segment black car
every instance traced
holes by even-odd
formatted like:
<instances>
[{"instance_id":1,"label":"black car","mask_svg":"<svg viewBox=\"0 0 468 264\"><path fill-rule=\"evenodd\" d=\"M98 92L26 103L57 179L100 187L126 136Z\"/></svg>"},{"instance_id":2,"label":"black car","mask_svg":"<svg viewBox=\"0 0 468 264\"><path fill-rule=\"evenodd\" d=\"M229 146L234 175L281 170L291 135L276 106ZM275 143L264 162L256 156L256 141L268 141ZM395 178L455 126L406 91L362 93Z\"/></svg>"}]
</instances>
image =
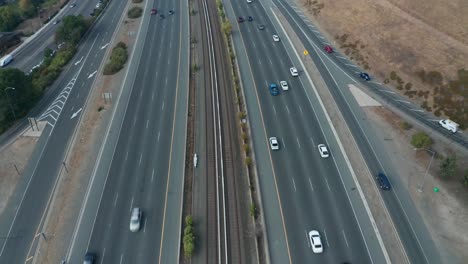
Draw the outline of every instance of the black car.
<instances>
[{"instance_id":1,"label":"black car","mask_svg":"<svg viewBox=\"0 0 468 264\"><path fill-rule=\"evenodd\" d=\"M166 17L162 14L160 14L160 18L163 19Z\"/></svg>"},{"instance_id":2,"label":"black car","mask_svg":"<svg viewBox=\"0 0 468 264\"><path fill-rule=\"evenodd\" d=\"M266 27L262 24L259 24L258 27L259 30L264 30L265 28Z\"/></svg>"},{"instance_id":3,"label":"black car","mask_svg":"<svg viewBox=\"0 0 468 264\"><path fill-rule=\"evenodd\" d=\"M386 175L382 173L378 173L376 177L378 183L380 188L383 190L390 190L391 188L390 182L389 181Z\"/></svg>"},{"instance_id":4,"label":"black car","mask_svg":"<svg viewBox=\"0 0 468 264\"><path fill-rule=\"evenodd\" d=\"M83 264L94 264L94 263L96 259L96 255L93 253L88 252L87 254L86 252L84 259Z\"/></svg>"},{"instance_id":5,"label":"black car","mask_svg":"<svg viewBox=\"0 0 468 264\"><path fill-rule=\"evenodd\" d=\"M244 22L244 18L241 16L239 16L237 20L238 22L239 23Z\"/></svg>"},{"instance_id":6,"label":"black car","mask_svg":"<svg viewBox=\"0 0 468 264\"><path fill-rule=\"evenodd\" d=\"M251 16L249 16L248 19L248 21L253 21L253 17Z\"/></svg>"},{"instance_id":7,"label":"black car","mask_svg":"<svg viewBox=\"0 0 468 264\"><path fill-rule=\"evenodd\" d=\"M169 10L168 14L169 12L169 15L173 15L174 13L174 11L173 10Z\"/></svg>"},{"instance_id":8,"label":"black car","mask_svg":"<svg viewBox=\"0 0 468 264\"><path fill-rule=\"evenodd\" d=\"M360 77L367 81L370 81L371 80L370 76L366 73L365 72L361 72L359 75Z\"/></svg>"}]
</instances>

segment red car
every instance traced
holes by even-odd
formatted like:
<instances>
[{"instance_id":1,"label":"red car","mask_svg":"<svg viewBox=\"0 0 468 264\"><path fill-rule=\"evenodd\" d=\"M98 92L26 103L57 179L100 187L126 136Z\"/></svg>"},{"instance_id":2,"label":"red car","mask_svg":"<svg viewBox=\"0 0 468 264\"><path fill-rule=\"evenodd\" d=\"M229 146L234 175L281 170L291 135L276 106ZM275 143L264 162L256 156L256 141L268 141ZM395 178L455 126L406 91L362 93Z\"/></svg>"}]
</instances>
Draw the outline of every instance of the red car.
<instances>
[{"instance_id":1,"label":"red car","mask_svg":"<svg viewBox=\"0 0 468 264\"><path fill-rule=\"evenodd\" d=\"M329 45L325 45L324 50L328 53L333 53L333 48Z\"/></svg>"},{"instance_id":2,"label":"red car","mask_svg":"<svg viewBox=\"0 0 468 264\"><path fill-rule=\"evenodd\" d=\"M150 14L152 15L157 14L157 10L153 8L152 10L151 8L151 13Z\"/></svg>"}]
</instances>

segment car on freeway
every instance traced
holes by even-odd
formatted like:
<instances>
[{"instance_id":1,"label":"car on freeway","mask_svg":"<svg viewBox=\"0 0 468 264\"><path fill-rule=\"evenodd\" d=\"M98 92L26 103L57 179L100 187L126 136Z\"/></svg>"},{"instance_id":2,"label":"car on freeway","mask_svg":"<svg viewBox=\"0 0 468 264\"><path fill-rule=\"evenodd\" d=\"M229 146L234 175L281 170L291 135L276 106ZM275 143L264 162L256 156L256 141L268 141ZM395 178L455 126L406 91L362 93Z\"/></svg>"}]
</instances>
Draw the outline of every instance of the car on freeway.
<instances>
[{"instance_id":1,"label":"car on freeway","mask_svg":"<svg viewBox=\"0 0 468 264\"><path fill-rule=\"evenodd\" d=\"M253 21L253 17L252 16L248 16L248 21Z\"/></svg>"},{"instance_id":2,"label":"car on freeway","mask_svg":"<svg viewBox=\"0 0 468 264\"><path fill-rule=\"evenodd\" d=\"M157 14L157 9L153 8L152 8L150 12L151 15L153 15Z\"/></svg>"},{"instance_id":3,"label":"car on freeway","mask_svg":"<svg viewBox=\"0 0 468 264\"><path fill-rule=\"evenodd\" d=\"M324 50L328 53L333 53L333 48L329 45L325 45L324 48Z\"/></svg>"},{"instance_id":4,"label":"car on freeway","mask_svg":"<svg viewBox=\"0 0 468 264\"><path fill-rule=\"evenodd\" d=\"M241 16L239 16L237 20L239 22L237 23L241 23L244 22L244 18Z\"/></svg>"},{"instance_id":5,"label":"car on freeway","mask_svg":"<svg viewBox=\"0 0 468 264\"><path fill-rule=\"evenodd\" d=\"M359 72L359 76L363 79L367 81L370 81L371 80L370 76L366 73L365 72L361 72L360 74Z\"/></svg>"},{"instance_id":6,"label":"car on freeway","mask_svg":"<svg viewBox=\"0 0 468 264\"><path fill-rule=\"evenodd\" d=\"M319 144L318 147L319 152L321 157L323 158L327 158L329 157L329 153L327 148L325 144Z\"/></svg>"},{"instance_id":7,"label":"car on freeway","mask_svg":"<svg viewBox=\"0 0 468 264\"><path fill-rule=\"evenodd\" d=\"M252 3L252 0L247 0L247 3Z\"/></svg>"},{"instance_id":8,"label":"car on freeway","mask_svg":"<svg viewBox=\"0 0 468 264\"><path fill-rule=\"evenodd\" d=\"M377 183L378 181L379 187L383 190L390 190L391 188L390 182L389 181L387 177L384 173L378 173L376 177Z\"/></svg>"},{"instance_id":9,"label":"car on freeway","mask_svg":"<svg viewBox=\"0 0 468 264\"><path fill-rule=\"evenodd\" d=\"M280 40L279 36L277 35L273 35L273 39L275 42L279 42Z\"/></svg>"},{"instance_id":10,"label":"car on freeway","mask_svg":"<svg viewBox=\"0 0 468 264\"><path fill-rule=\"evenodd\" d=\"M285 81L280 81L280 85L282 89L282 90L287 91L285 90L289 90L288 83Z\"/></svg>"},{"instance_id":11,"label":"car on freeway","mask_svg":"<svg viewBox=\"0 0 468 264\"><path fill-rule=\"evenodd\" d=\"M173 10L169 10L168 14L169 12L169 15L173 15L174 13L174 11Z\"/></svg>"},{"instance_id":12,"label":"car on freeway","mask_svg":"<svg viewBox=\"0 0 468 264\"><path fill-rule=\"evenodd\" d=\"M97 3L96 5L96 9L100 8L101 7L101 3Z\"/></svg>"},{"instance_id":13,"label":"car on freeway","mask_svg":"<svg viewBox=\"0 0 468 264\"><path fill-rule=\"evenodd\" d=\"M132 232L136 232L140 230L142 216L142 212L141 209L137 208L133 208L131 213L130 226L130 231Z\"/></svg>"},{"instance_id":14,"label":"car on freeway","mask_svg":"<svg viewBox=\"0 0 468 264\"><path fill-rule=\"evenodd\" d=\"M298 69L297 71L296 67L291 67L290 70L291 75L294 77L298 76L299 74L298 73Z\"/></svg>"},{"instance_id":15,"label":"car on freeway","mask_svg":"<svg viewBox=\"0 0 468 264\"><path fill-rule=\"evenodd\" d=\"M260 24L257 26L259 30L264 30L265 28L266 27L262 24Z\"/></svg>"},{"instance_id":16,"label":"car on freeway","mask_svg":"<svg viewBox=\"0 0 468 264\"><path fill-rule=\"evenodd\" d=\"M52 23L55 25L61 22L61 20L59 19L56 20Z\"/></svg>"},{"instance_id":17,"label":"car on freeway","mask_svg":"<svg viewBox=\"0 0 468 264\"><path fill-rule=\"evenodd\" d=\"M269 142L271 150L279 150L279 143L276 137L270 137L269 140Z\"/></svg>"},{"instance_id":18,"label":"car on freeway","mask_svg":"<svg viewBox=\"0 0 468 264\"><path fill-rule=\"evenodd\" d=\"M276 84L272 83L274 84L270 84L269 87L269 88L271 95L275 96L278 95L279 95L280 92Z\"/></svg>"},{"instance_id":19,"label":"car on freeway","mask_svg":"<svg viewBox=\"0 0 468 264\"><path fill-rule=\"evenodd\" d=\"M309 233L309 238L313 252L316 253L322 253L323 251L323 247L321 239L319 232L315 230L311 230Z\"/></svg>"},{"instance_id":20,"label":"car on freeway","mask_svg":"<svg viewBox=\"0 0 468 264\"><path fill-rule=\"evenodd\" d=\"M160 14L160 18L163 19L165 18L164 14Z\"/></svg>"},{"instance_id":21,"label":"car on freeway","mask_svg":"<svg viewBox=\"0 0 468 264\"><path fill-rule=\"evenodd\" d=\"M83 264L94 264L96 259L96 254L88 252L87 252L84 257L84 259Z\"/></svg>"},{"instance_id":22,"label":"car on freeway","mask_svg":"<svg viewBox=\"0 0 468 264\"><path fill-rule=\"evenodd\" d=\"M95 15L95 11L92 11L90 14L90 16L94 16Z\"/></svg>"},{"instance_id":23,"label":"car on freeway","mask_svg":"<svg viewBox=\"0 0 468 264\"><path fill-rule=\"evenodd\" d=\"M70 4L70 8L76 7L76 3L72 3L74 4Z\"/></svg>"}]
</instances>

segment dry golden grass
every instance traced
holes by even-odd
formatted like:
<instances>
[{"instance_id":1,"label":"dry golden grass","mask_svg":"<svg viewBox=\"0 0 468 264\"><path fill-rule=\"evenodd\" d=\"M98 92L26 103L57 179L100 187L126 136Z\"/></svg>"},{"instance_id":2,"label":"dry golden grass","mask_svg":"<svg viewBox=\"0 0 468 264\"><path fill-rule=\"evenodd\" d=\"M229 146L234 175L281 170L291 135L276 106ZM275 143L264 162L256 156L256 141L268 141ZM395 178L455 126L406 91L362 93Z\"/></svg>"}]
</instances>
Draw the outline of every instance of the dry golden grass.
<instances>
[{"instance_id":1,"label":"dry golden grass","mask_svg":"<svg viewBox=\"0 0 468 264\"><path fill-rule=\"evenodd\" d=\"M468 1L464 0L352 0L319 0L307 8L307 0L302 0L304 7L310 10L310 17L337 46L344 53L348 49L348 55L363 67L367 64L371 74L383 80L389 77L391 71L395 71L405 83L412 82L413 100L421 104L425 101L434 110L432 95L434 86L421 81L416 72L421 70L442 72L445 83L458 77L457 70L467 68L468 48ZM352 53L352 48L345 48L343 44L348 44L360 41ZM415 91L430 92L429 99L417 95ZM336 38L345 34L350 35L345 43L341 42ZM440 112L443 114L455 112L442 108ZM467 99L467 95L458 94L453 97ZM317 12L317 6L323 3L323 7ZM390 86L396 87L396 82L390 82ZM355 59L361 55L363 59ZM467 117L461 117L463 121Z\"/></svg>"}]
</instances>

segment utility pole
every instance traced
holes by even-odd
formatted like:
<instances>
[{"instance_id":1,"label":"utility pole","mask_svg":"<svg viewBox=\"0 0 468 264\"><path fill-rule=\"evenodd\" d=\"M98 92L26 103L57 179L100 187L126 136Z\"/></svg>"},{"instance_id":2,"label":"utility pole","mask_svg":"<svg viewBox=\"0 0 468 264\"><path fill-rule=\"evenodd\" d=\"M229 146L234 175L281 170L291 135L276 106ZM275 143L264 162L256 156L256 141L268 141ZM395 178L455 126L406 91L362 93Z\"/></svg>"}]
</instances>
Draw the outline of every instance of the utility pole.
<instances>
[{"instance_id":1,"label":"utility pole","mask_svg":"<svg viewBox=\"0 0 468 264\"><path fill-rule=\"evenodd\" d=\"M13 106L10 100L9 96L7 92L8 89L15 90L17 90L13 87L6 87L4 90L4 91L6 95L7 101L10 106L11 110L12 113L15 121L16 121L16 117Z\"/></svg>"}]
</instances>

